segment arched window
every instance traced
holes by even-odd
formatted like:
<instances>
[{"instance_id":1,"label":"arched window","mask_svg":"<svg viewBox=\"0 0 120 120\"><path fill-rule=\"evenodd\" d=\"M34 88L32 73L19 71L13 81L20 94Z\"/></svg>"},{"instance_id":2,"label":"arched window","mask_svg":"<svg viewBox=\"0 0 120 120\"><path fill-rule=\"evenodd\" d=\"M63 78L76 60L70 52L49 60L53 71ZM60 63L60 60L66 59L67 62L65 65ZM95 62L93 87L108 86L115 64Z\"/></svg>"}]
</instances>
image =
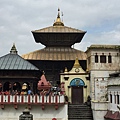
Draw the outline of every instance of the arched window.
<instances>
[{"instance_id":1,"label":"arched window","mask_svg":"<svg viewBox=\"0 0 120 120\"><path fill-rule=\"evenodd\" d=\"M10 90L10 82L5 82L3 86L3 91L5 92Z\"/></svg>"},{"instance_id":2,"label":"arched window","mask_svg":"<svg viewBox=\"0 0 120 120\"><path fill-rule=\"evenodd\" d=\"M20 94L21 90L21 86L19 82L14 82L16 83L13 83L12 93L13 95L16 94Z\"/></svg>"},{"instance_id":3,"label":"arched window","mask_svg":"<svg viewBox=\"0 0 120 120\"><path fill-rule=\"evenodd\" d=\"M44 83L42 81L41 86L44 86Z\"/></svg>"},{"instance_id":4,"label":"arched window","mask_svg":"<svg viewBox=\"0 0 120 120\"><path fill-rule=\"evenodd\" d=\"M15 82L13 85L13 90L16 91L21 91L21 86L19 82Z\"/></svg>"},{"instance_id":5,"label":"arched window","mask_svg":"<svg viewBox=\"0 0 120 120\"><path fill-rule=\"evenodd\" d=\"M70 82L70 86L85 86L85 84L83 80L79 78L75 78Z\"/></svg>"},{"instance_id":6,"label":"arched window","mask_svg":"<svg viewBox=\"0 0 120 120\"><path fill-rule=\"evenodd\" d=\"M0 92L2 92L2 83L0 83Z\"/></svg>"}]
</instances>

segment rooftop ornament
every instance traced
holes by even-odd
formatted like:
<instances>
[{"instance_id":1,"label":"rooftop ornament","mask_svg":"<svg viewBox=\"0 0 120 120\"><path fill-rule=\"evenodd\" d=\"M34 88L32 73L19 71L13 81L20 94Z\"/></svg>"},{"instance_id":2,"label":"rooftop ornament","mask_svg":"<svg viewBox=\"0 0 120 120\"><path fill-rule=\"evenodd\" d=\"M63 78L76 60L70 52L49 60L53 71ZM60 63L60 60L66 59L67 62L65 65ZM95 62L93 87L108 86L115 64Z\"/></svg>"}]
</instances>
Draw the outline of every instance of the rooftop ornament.
<instances>
[{"instance_id":1,"label":"rooftop ornament","mask_svg":"<svg viewBox=\"0 0 120 120\"><path fill-rule=\"evenodd\" d=\"M17 52L18 52L16 48L15 43L13 43L13 45L10 51L11 54L17 54Z\"/></svg>"},{"instance_id":2,"label":"rooftop ornament","mask_svg":"<svg viewBox=\"0 0 120 120\"><path fill-rule=\"evenodd\" d=\"M80 66L78 58L76 56L76 59L73 67L76 68L80 68L82 66Z\"/></svg>"},{"instance_id":3,"label":"rooftop ornament","mask_svg":"<svg viewBox=\"0 0 120 120\"><path fill-rule=\"evenodd\" d=\"M79 30L74 28L69 27L64 25L63 20L61 20L61 16L64 16L62 15L64 14L60 15L60 9L58 9L58 14L56 19L54 23L53 22L53 26L49 26L45 28L40 29L32 31L34 37L36 42L39 43L43 44L44 45L47 47L70 47L76 43L82 42L81 41L83 37L86 32L86 31Z\"/></svg>"},{"instance_id":4,"label":"rooftop ornament","mask_svg":"<svg viewBox=\"0 0 120 120\"><path fill-rule=\"evenodd\" d=\"M60 15L60 9L58 7L58 13L56 21L54 22L53 26L64 26L64 24L61 20Z\"/></svg>"}]
</instances>

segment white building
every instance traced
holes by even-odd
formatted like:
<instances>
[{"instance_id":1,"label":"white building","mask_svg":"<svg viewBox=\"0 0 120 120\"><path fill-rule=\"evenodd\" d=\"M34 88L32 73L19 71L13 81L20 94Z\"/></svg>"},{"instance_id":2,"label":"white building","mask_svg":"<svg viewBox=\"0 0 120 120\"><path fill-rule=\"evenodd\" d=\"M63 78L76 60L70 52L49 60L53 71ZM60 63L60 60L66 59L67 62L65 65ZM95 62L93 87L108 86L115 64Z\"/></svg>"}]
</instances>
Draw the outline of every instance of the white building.
<instances>
[{"instance_id":1,"label":"white building","mask_svg":"<svg viewBox=\"0 0 120 120\"><path fill-rule=\"evenodd\" d=\"M114 110L114 108L110 108L108 103L110 102L110 99L106 99L108 98L108 90L110 91L110 87L106 87L110 85L109 80L109 74L111 74L119 71L120 69L120 45L91 45L87 50L86 52L87 56L87 63L88 69L90 76L90 91L92 106L94 120L103 120L106 113L108 109ZM115 90L113 89L112 89L113 91Z\"/></svg>"}]
</instances>

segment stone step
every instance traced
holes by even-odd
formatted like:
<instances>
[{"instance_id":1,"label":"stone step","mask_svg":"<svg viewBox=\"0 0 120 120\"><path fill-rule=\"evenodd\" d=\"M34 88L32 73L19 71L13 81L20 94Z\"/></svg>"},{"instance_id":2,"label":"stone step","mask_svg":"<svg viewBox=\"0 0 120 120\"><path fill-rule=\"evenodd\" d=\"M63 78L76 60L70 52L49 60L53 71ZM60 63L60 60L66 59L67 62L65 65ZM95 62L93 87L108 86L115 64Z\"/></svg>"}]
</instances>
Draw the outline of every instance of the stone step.
<instances>
[{"instance_id":1,"label":"stone step","mask_svg":"<svg viewBox=\"0 0 120 120\"><path fill-rule=\"evenodd\" d=\"M90 107L84 104L78 104L80 105L76 104L69 104L68 107L68 120L93 120L93 118L92 111Z\"/></svg>"},{"instance_id":2,"label":"stone step","mask_svg":"<svg viewBox=\"0 0 120 120\"><path fill-rule=\"evenodd\" d=\"M75 120L73 119L80 120L93 120L93 118L91 117L86 118L80 117L71 117L69 118L68 116L68 120Z\"/></svg>"},{"instance_id":3,"label":"stone step","mask_svg":"<svg viewBox=\"0 0 120 120\"><path fill-rule=\"evenodd\" d=\"M92 119L85 119L87 118L83 119L82 118L80 119L72 118L68 118L68 120L94 120Z\"/></svg>"},{"instance_id":4,"label":"stone step","mask_svg":"<svg viewBox=\"0 0 120 120\"><path fill-rule=\"evenodd\" d=\"M72 114L68 114L69 118L70 117L76 116L74 117L78 116L83 117L92 117L91 113L90 115L88 115L82 114L84 115L80 114L81 115L77 114L72 115L74 114L70 115Z\"/></svg>"},{"instance_id":5,"label":"stone step","mask_svg":"<svg viewBox=\"0 0 120 120\"><path fill-rule=\"evenodd\" d=\"M70 109L87 109L88 110L92 108L84 107L67 107Z\"/></svg>"},{"instance_id":6,"label":"stone step","mask_svg":"<svg viewBox=\"0 0 120 120\"><path fill-rule=\"evenodd\" d=\"M92 118L92 115L84 116L86 115L82 116L84 115L68 115L69 118L76 117L89 118L87 117Z\"/></svg>"},{"instance_id":7,"label":"stone step","mask_svg":"<svg viewBox=\"0 0 120 120\"><path fill-rule=\"evenodd\" d=\"M86 112L82 111L74 111L70 110L69 112L68 110L69 114L75 113L73 114L92 114L92 111L86 111L88 112L84 111Z\"/></svg>"},{"instance_id":8,"label":"stone step","mask_svg":"<svg viewBox=\"0 0 120 120\"><path fill-rule=\"evenodd\" d=\"M68 117L68 119L87 119L92 120L94 118L90 117L84 117L86 118L80 117Z\"/></svg>"},{"instance_id":9,"label":"stone step","mask_svg":"<svg viewBox=\"0 0 120 120\"><path fill-rule=\"evenodd\" d=\"M91 109L85 108L81 109L83 108L68 108L68 110L78 111L76 110L83 111L91 111Z\"/></svg>"},{"instance_id":10,"label":"stone step","mask_svg":"<svg viewBox=\"0 0 120 120\"><path fill-rule=\"evenodd\" d=\"M89 106L85 105L69 105L70 109L71 107L74 108L72 107L77 108L85 108L83 107L87 108L91 108Z\"/></svg>"},{"instance_id":11,"label":"stone step","mask_svg":"<svg viewBox=\"0 0 120 120\"><path fill-rule=\"evenodd\" d=\"M78 117L72 116L74 117L68 117L68 119L92 119L92 117Z\"/></svg>"},{"instance_id":12,"label":"stone step","mask_svg":"<svg viewBox=\"0 0 120 120\"><path fill-rule=\"evenodd\" d=\"M73 108L78 109L92 109L89 107L85 107L87 106L79 107L81 106L77 107L73 106L68 108L72 108L75 109Z\"/></svg>"},{"instance_id":13,"label":"stone step","mask_svg":"<svg viewBox=\"0 0 120 120\"><path fill-rule=\"evenodd\" d=\"M85 113L83 112L74 112L74 116L75 115L92 115L92 113L90 112ZM71 111L67 114L69 115L73 114L73 112Z\"/></svg>"}]
</instances>

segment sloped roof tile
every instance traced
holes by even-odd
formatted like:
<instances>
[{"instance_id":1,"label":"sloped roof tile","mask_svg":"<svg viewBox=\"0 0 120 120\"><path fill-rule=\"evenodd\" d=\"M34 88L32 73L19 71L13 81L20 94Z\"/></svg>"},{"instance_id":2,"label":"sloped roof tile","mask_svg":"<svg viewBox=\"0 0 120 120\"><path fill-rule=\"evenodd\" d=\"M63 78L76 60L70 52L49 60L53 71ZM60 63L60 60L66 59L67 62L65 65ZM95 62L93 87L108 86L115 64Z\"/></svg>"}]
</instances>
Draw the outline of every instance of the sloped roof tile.
<instances>
[{"instance_id":1,"label":"sloped roof tile","mask_svg":"<svg viewBox=\"0 0 120 120\"><path fill-rule=\"evenodd\" d=\"M27 54L22 55L23 58L29 60L74 60L76 57L80 60L86 60L87 56L85 52L78 50L74 49L74 48L58 47L59 48L55 47L46 47L40 50L34 51Z\"/></svg>"}]
</instances>

